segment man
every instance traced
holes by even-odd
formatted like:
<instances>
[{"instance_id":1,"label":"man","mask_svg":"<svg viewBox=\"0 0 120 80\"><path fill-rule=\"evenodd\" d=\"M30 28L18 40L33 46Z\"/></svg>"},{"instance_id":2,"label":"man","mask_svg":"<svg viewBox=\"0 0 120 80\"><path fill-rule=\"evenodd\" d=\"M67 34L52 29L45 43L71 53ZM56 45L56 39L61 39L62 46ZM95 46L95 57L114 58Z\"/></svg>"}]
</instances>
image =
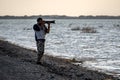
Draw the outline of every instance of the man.
<instances>
[{"instance_id":1,"label":"man","mask_svg":"<svg viewBox=\"0 0 120 80\"><path fill-rule=\"evenodd\" d=\"M44 53L45 37L46 33L49 33L50 31L50 23L48 23L48 27L45 26L45 22L42 18L38 18L37 20L37 24L34 25L33 28L35 32L35 38L37 46L38 56L37 60L37 64L41 64L41 61L40 61Z\"/></svg>"}]
</instances>

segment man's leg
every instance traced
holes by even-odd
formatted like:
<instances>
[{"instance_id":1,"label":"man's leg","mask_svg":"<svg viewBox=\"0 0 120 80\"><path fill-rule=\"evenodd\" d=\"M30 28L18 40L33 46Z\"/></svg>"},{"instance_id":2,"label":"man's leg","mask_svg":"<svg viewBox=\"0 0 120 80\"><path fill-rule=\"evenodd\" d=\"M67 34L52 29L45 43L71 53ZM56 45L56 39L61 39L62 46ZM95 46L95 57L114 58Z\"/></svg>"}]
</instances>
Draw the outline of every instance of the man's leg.
<instances>
[{"instance_id":1,"label":"man's leg","mask_svg":"<svg viewBox=\"0 0 120 80\"><path fill-rule=\"evenodd\" d=\"M37 44L38 56L37 62L41 62L40 61L44 53L44 42L40 41L37 41Z\"/></svg>"},{"instance_id":2,"label":"man's leg","mask_svg":"<svg viewBox=\"0 0 120 80\"><path fill-rule=\"evenodd\" d=\"M38 55L37 62L41 62L40 61L44 53L42 52L39 54Z\"/></svg>"}]
</instances>

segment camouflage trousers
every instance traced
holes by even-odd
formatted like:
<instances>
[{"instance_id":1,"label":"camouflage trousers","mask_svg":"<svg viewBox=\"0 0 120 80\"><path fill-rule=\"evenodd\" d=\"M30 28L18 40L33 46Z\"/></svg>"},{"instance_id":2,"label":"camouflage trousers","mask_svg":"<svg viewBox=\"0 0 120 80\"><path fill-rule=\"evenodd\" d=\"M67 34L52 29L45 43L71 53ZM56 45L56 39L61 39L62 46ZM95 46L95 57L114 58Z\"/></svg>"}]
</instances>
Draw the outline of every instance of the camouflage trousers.
<instances>
[{"instance_id":1,"label":"camouflage trousers","mask_svg":"<svg viewBox=\"0 0 120 80\"><path fill-rule=\"evenodd\" d=\"M44 53L44 48L45 42L41 41L37 41L36 45L37 43L37 46L38 56L41 56L42 57Z\"/></svg>"}]
</instances>

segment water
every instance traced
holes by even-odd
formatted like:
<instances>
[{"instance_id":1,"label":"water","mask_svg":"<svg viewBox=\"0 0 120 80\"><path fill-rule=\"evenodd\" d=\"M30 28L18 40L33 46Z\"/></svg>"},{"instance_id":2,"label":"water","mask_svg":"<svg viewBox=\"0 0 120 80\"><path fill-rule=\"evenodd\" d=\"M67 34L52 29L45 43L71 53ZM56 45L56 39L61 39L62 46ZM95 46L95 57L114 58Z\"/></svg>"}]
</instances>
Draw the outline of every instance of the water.
<instances>
[{"instance_id":1,"label":"water","mask_svg":"<svg viewBox=\"0 0 120 80\"><path fill-rule=\"evenodd\" d=\"M115 76L120 76L120 20L98 20L92 19L94 20L88 19L81 19L83 20L75 19L57 19L56 22L56 24L52 24L50 34L47 34L46 39L45 54L59 57L70 58L76 58L76 59L84 61L83 65L81 66L87 67L91 69L96 69L94 70L102 71ZM4 39L20 46L36 50L36 44L34 38L34 32L32 28L32 27L36 22L36 20L34 19L0 19L0 39ZM80 30L76 31L70 30L78 27L82 28L85 27L92 27L98 32L94 33L84 33Z\"/></svg>"}]
</instances>

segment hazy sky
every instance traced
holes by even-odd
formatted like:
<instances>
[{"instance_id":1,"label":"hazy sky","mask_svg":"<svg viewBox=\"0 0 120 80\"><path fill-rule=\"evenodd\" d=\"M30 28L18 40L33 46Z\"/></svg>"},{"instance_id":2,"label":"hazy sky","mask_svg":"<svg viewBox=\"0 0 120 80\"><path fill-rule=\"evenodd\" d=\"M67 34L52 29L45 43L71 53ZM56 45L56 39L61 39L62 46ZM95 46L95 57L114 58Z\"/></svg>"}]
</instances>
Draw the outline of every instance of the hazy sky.
<instances>
[{"instance_id":1,"label":"hazy sky","mask_svg":"<svg viewBox=\"0 0 120 80\"><path fill-rule=\"evenodd\" d=\"M67 15L71 16L88 15L120 15L120 0L0 0L0 15L17 15L15 16L24 15L41 15L39 14L46 15Z\"/></svg>"}]
</instances>

